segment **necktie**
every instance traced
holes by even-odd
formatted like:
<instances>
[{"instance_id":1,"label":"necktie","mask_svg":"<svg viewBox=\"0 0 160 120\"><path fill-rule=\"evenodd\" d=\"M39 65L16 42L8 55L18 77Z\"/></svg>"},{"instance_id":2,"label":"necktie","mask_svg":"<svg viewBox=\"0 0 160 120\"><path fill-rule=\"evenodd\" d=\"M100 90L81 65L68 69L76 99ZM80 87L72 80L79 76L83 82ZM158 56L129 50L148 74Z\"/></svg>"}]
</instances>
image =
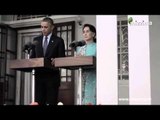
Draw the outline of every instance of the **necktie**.
<instances>
[{"instance_id":1,"label":"necktie","mask_svg":"<svg viewBox=\"0 0 160 120\"><path fill-rule=\"evenodd\" d=\"M48 39L46 35L45 38L43 48L44 55L45 55L47 48L48 43L47 39Z\"/></svg>"}]
</instances>

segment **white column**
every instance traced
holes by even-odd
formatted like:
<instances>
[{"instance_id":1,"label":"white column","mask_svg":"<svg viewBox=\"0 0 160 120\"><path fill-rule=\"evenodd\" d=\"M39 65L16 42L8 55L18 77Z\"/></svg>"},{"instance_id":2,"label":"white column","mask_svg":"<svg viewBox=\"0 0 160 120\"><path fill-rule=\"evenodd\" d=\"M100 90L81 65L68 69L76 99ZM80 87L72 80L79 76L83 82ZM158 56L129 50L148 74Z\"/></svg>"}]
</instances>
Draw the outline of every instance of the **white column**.
<instances>
[{"instance_id":1,"label":"white column","mask_svg":"<svg viewBox=\"0 0 160 120\"><path fill-rule=\"evenodd\" d=\"M128 19L130 23L129 25L128 23L128 30L129 54L129 104L151 104L151 99L150 74L150 67L149 41L149 22L148 15L128 15Z\"/></svg>"},{"instance_id":2,"label":"white column","mask_svg":"<svg viewBox=\"0 0 160 120\"><path fill-rule=\"evenodd\" d=\"M27 72L23 75L25 75L24 80L24 105L29 105L31 102L31 87L32 89L31 84L32 86L31 81L32 83L31 78L31 73L27 73Z\"/></svg>"},{"instance_id":3,"label":"white column","mask_svg":"<svg viewBox=\"0 0 160 120\"><path fill-rule=\"evenodd\" d=\"M109 105L118 104L118 81L117 76L118 71L117 66L117 16L115 15L98 15L96 16L97 24L96 22L97 28L97 105Z\"/></svg>"}]
</instances>

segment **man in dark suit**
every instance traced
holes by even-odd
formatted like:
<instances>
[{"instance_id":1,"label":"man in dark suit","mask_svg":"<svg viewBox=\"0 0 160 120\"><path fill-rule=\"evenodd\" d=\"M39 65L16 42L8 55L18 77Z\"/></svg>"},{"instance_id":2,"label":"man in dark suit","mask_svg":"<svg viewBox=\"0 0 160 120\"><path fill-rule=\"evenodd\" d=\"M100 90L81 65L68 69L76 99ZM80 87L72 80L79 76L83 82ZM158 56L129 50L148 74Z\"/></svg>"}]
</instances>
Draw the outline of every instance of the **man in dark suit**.
<instances>
[{"instance_id":1,"label":"man in dark suit","mask_svg":"<svg viewBox=\"0 0 160 120\"><path fill-rule=\"evenodd\" d=\"M33 43L36 43L34 49L32 49L31 53L30 58L38 58L43 57L51 61L52 65L54 62L54 58L63 57L65 57L65 49L64 40L61 38L57 36L53 35L54 23L52 19L48 17L46 17L41 21L41 25L42 35L39 36L34 38ZM60 84L60 73L59 69L55 69L57 70L45 70L47 71L41 70L36 70L35 73L35 102L38 102L39 105L57 105L58 96L58 92Z\"/></svg>"}]
</instances>

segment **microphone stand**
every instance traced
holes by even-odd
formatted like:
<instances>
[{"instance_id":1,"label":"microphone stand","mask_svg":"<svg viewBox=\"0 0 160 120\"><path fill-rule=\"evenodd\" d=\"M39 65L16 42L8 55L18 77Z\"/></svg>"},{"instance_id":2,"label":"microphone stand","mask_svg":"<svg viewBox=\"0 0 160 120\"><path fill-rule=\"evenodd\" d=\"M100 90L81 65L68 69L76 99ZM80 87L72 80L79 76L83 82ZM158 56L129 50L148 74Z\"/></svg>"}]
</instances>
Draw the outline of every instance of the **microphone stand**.
<instances>
[{"instance_id":1,"label":"microphone stand","mask_svg":"<svg viewBox=\"0 0 160 120\"><path fill-rule=\"evenodd\" d=\"M78 105L82 105L82 68L80 66L78 70L79 76L78 89L78 96L79 100Z\"/></svg>"},{"instance_id":2,"label":"microphone stand","mask_svg":"<svg viewBox=\"0 0 160 120\"><path fill-rule=\"evenodd\" d=\"M77 93L78 103L76 104L81 105L82 105L82 67L79 67L78 72L78 81L76 83L78 84L75 86L79 87L77 89ZM74 56L76 57L77 56L76 53L76 47L81 46L83 46L87 43L83 40L82 40L78 42L73 42L69 45L74 51Z\"/></svg>"},{"instance_id":3,"label":"microphone stand","mask_svg":"<svg viewBox=\"0 0 160 120\"><path fill-rule=\"evenodd\" d=\"M32 74L31 85L31 104L29 105L38 105L37 101L36 103L35 100L35 70L33 67L31 74L32 72L31 76ZM31 48L27 48L29 49L25 50L25 53L27 53L27 59L30 59L30 56Z\"/></svg>"},{"instance_id":4,"label":"microphone stand","mask_svg":"<svg viewBox=\"0 0 160 120\"><path fill-rule=\"evenodd\" d=\"M78 79L76 83L77 83L76 87L77 85L77 96L78 100L77 105L82 105L82 69L80 66L78 69ZM76 54L76 47L71 48L74 50L74 57L78 56Z\"/></svg>"}]
</instances>

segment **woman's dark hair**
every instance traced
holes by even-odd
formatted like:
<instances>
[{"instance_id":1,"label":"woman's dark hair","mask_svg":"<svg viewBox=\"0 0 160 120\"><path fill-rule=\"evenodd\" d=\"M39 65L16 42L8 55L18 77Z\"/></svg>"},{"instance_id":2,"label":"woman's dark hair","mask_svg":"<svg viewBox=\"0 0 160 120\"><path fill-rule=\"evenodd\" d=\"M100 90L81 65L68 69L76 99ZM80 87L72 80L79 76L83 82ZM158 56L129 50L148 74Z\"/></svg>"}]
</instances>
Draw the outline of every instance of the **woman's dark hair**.
<instances>
[{"instance_id":1,"label":"woman's dark hair","mask_svg":"<svg viewBox=\"0 0 160 120\"><path fill-rule=\"evenodd\" d=\"M85 24L83 25L83 29L82 29L83 31L85 27L89 27L90 31L94 33L95 33L95 35L93 39L93 40L96 44L96 29L93 25L89 24Z\"/></svg>"}]
</instances>

